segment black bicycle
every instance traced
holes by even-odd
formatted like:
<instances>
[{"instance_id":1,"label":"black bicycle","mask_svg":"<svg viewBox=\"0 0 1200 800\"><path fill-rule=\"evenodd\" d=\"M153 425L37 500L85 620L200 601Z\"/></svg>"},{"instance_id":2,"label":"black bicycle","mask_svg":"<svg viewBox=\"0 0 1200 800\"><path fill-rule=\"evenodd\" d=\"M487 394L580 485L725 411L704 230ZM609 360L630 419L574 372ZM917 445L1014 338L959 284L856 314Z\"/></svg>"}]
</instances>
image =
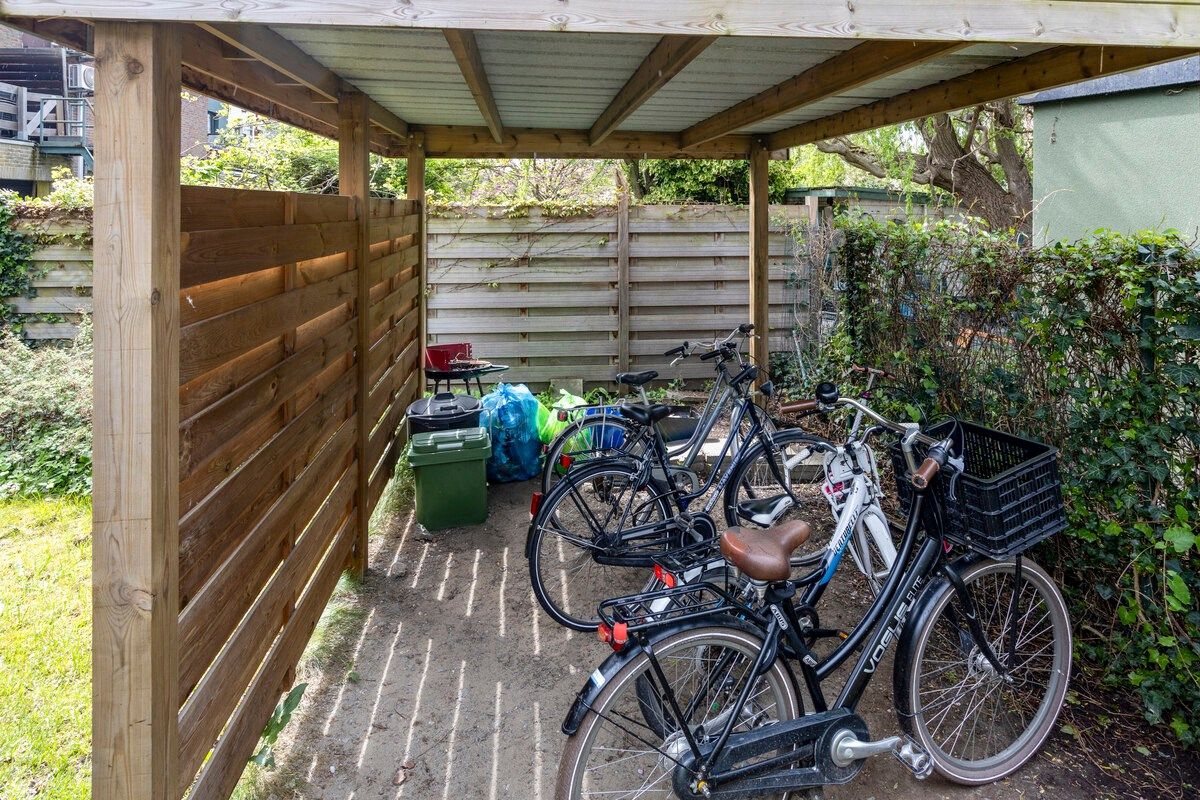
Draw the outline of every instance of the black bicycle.
<instances>
[{"instance_id":1,"label":"black bicycle","mask_svg":"<svg viewBox=\"0 0 1200 800\"><path fill-rule=\"evenodd\" d=\"M722 500L728 524L746 523L738 515L750 513L761 527L782 521L814 499L798 497L791 487L791 472L780 468L822 439L798 430L776 431L754 401L750 387L758 376L757 366L747 365L725 379L738 393L731 420L731 432L706 479L672 465L656 424L670 413L668 405L627 405L619 412L647 434L647 445L640 454L621 454L574 465L546 496L535 493L526 550L534 594L542 608L559 623L574 630L593 631L600 622L596 609L602 600L646 588L644 572L627 568L652 566L654 557L692 543L716 541L717 527L711 513ZM774 471L773 487L757 507L745 494L761 490L763 469ZM721 372L735 354L716 351ZM769 382L758 390L770 394Z\"/></svg>"},{"instance_id":2,"label":"black bicycle","mask_svg":"<svg viewBox=\"0 0 1200 800\"><path fill-rule=\"evenodd\" d=\"M599 634L617 650L591 675L562 725L568 737L558 776L556 798L620 797L741 798L768 796L852 780L868 756L891 751L921 779L934 770L957 783L980 784L1004 778L1030 759L1052 730L1066 692L1071 668L1071 626L1061 594L1045 571L1021 554L1029 545L1066 527L1053 448L967 423L947 423L923 433L915 424L895 424L850 398L821 403L823 412L842 405L858 409L875 423L862 438L888 431L900 436L893 456L902 466L908 511L897 567L853 631L826 655L818 656L808 601L817 595L847 542L831 541L821 566L803 579L790 580L790 554L808 536L802 525L790 525L782 535L748 530L725 532L720 551L751 580L744 592L704 582L605 602ZM872 741L856 707L890 645L898 644L894 670L895 703L904 734ZM836 699L827 700L822 685L857 651L858 657ZM952 543L969 547L964 555L952 555Z\"/></svg>"}]
</instances>

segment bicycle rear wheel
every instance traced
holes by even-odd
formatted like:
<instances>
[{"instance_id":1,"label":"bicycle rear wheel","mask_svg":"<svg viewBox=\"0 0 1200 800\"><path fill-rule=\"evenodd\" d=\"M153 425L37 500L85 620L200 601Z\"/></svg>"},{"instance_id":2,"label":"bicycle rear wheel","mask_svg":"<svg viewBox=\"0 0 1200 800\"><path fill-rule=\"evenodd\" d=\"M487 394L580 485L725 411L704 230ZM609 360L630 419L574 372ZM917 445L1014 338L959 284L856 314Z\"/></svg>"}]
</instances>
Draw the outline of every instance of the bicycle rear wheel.
<instances>
[{"instance_id":1,"label":"bicycle rear wheel","mask_svg":"<svg viewBox=\"0 0 1200 800\"><path fill-rule=\"evenodd\" d=\"M929 753L938 772L954 782L970 785L994 782L1016 771L1034 755L1052 730L1068 687L1072 651L1071 628L1064 601L1056 585L1040 567L1023 557L1020 581L1016 582L1014 561L982 561L961 573L991 648L1008 670L1010 681L993 668L973 641L953 586L943 584L924 617L925 623L896 657L895 691L901 723Z\"/></svg>"},{"instance_id":2,"label":"bicycle rear wheel","mask_svg":"<svg viewBox=\"0 0 1200 800\"><path fill-rule=\"evenodd\" d=\"M570 424L548 446L541 476L542 492L547 495L569 468L575 468L595 459L620 453L627 453L633 456L641 455L645 447L637 433L637 427L616 413L586 415Z\"/></svg>"},{"instance_id":3,"label":"bicycle rear wheel","mask_svg":"<svg viewBox=\"0 0 1200 800\"><path fill-rule=\"evenodd\" d=\"M572 630L594 631L600 622L596 609L602 600L643 591L650 568L650 552L679 546L678 540L670 538L672 529L659 525L659 532L647 531L645 540L636 543L647 550L644 569L602 564L596 560L597 554L610 553L623 546L610 545L620 533L636 526L652 527L671 519L668 503L655 489L640 482L638 468L624 462L596 462L578 468L545 497L530 526L528 551L531 583L537 602L556 621Z\"/></svg>"},{"instance_id":4,"label":"bicycle rear wheel","mask_svg":"<svg viewBox=\"0 0 1200 800\"><path fill-rule=\"evenodd\" d=\"M694 628L676 633L654 643L654 651L668 683L663 687L644 652L638 654L619 670L591 707L578 731L568 738L560 764L555 797L559 800L584 800L588 798L676 798L671 784L676 763L689 751L683 727L676 719L666 693L670 691L686 718L684 722L695 740L702 743L716 737L731 714L736 714L735 733L798 717L804 711L783 659L778 659L763 676L750 675L763 642L760 633L733 626ZM749 701L740 709L734 709L736 697L745 685L750 684Z\"/></svg>"}]
</instances>

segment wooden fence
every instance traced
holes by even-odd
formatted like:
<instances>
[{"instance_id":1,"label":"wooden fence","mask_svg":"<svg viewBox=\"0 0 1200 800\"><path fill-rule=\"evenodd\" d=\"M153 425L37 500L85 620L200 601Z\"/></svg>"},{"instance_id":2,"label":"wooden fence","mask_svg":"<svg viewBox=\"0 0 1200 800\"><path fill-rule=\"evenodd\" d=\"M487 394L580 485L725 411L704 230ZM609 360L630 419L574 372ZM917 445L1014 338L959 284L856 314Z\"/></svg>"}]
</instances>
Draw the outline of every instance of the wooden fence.
<instances>
[{"instance_id":1,"label":"wooden fence","mask_svg":"<svg viewBox=\"0 0 1200 800\"><path fill-rule=\"evenodd\" d=\"M588 215L559 218L535 209L515 220L482 207L440 213L428 221L429 290L428 307L430 343L471 341L477 357L512 366L497 378L534 384L581 377L589 385L611 383L614 373L626 369L659 369L664 379L710 377L712 367L694 360L670 369L661 353L684 340L709 340L748 320L748 211L744 206L627 206L623 204ZM770 256L771 348L790 348L792 326L807 323L807 279L795 258L794 225L809 219L804 206L772 206Z\"/></svg>"},{"instance_id":2,"label":"wooden fence","mask_svg":"<svg viewBox=\"0 0 1200 800\"><path fill-rule=\"evenodd\" d=\"M227 797L251 754L356 544L365 540L358 523L377 502L403 443L398 429L405 408L418 392L420 203L406 200L371 200L369 211L368 306L360 309L359 223L353 198L183 186L180 286L179 653L179 791L197 799ZM367 314L368 348L359 347L360 313ZM368 393L359 403L359 384L365 356Z\"/></svg>"}]
</instances>

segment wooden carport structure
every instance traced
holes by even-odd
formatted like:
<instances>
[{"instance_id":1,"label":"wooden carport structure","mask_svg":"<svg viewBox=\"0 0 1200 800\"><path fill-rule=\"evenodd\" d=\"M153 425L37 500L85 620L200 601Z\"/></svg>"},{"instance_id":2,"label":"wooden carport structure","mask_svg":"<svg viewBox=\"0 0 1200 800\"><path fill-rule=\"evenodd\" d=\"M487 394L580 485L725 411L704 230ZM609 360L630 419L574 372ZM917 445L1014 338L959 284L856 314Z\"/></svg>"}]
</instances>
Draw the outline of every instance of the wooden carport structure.
<instances>
[{"instance_id":1,"label":"wooden carport structure","mask_svg":"<svg viewBox=\"0 0 1200 800\"><path fill-rule=\"evenodd\" d=\"M1200 48L1200 2L1057 0L809 0L634 2L627 0L343 0L213 3L190 0L2 0L5 21L96 56L94 640L93 794L95 798L222 798L231 792L343 568L363 566L368 521L403 443L396 430L408 401L418 392L423 329L422 178L425 157L618 157L750 159L751 170L750 316L767 329L767 164L772 153L792 146L1190 55ZM340 197L181 187L179 180L179 92L183 86L340 141ZM407 200L369 197L368 156L407 157L411 187Z\"/></svg>"}]
</instances>

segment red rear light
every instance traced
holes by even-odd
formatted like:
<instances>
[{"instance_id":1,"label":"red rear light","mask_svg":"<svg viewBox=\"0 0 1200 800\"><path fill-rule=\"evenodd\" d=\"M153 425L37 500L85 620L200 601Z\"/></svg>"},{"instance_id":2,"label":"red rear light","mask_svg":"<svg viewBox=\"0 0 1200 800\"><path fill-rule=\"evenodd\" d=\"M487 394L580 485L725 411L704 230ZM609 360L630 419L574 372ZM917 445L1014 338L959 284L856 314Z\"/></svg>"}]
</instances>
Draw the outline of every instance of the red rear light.
<instances>
[{"instance_id":1,"label":"red rear light","mask_svg":"<svg viewBox=\"0 0 1200 800\"><path fill-rule=\"evenodd\" d=\"M570 468L573 462L573 458L568 455L564 454L560 456L560 462L561 467L565 470Z\"/></svg>"},{"instance_id":2,"label":"red rear light","mask_svg":"<svg viewBox=\"0 0 1200 800\"><path fill-rule=\"evenodd\" d=\"M654 567L654 574L656 579L668 588L674 588L677 584L675 576L657 563Z\"/></svg>"},{"instance_id":3,"label":"red rear light","mask_svg":"<svg viewBox=\"0 0 1200 800\"><path fill-rule=\"evenodd\" d=\"M534 491L531 498L530 511L531 516L536 516L543 498L543 493L539 491Z\"/></svg>"},{"instance_id":4,"label":"red rear light","mask_svg":"<svg viewBox=\"0 0 1200 800\"><path fill-rule=\"evenodd\" d=\"M615 623L611 633L613 650L618 650L624 646L628 641L627 623Z\"/></svg>"},{"instance_id":5,"label":"red rear light","mask_svg":"<svg viewBox=\"0 0 1200 800\"><path fill-rule=\"evenodd\" d=\"M557 421L564 422L569 420L569 416L568 411L564 410L559 410L557 413Z\"/></svg>"},{"instance_id":6,"label":"red rear light","mask_svg":"<svg viewBox=\"0 0 1200 800\"><path fill-rule=\"evenodd\" d=\"M608 625L601 623L597 629L597 634L600 641L606 644L612 642L612 630Z\"/></svg>"}]
</instances>

